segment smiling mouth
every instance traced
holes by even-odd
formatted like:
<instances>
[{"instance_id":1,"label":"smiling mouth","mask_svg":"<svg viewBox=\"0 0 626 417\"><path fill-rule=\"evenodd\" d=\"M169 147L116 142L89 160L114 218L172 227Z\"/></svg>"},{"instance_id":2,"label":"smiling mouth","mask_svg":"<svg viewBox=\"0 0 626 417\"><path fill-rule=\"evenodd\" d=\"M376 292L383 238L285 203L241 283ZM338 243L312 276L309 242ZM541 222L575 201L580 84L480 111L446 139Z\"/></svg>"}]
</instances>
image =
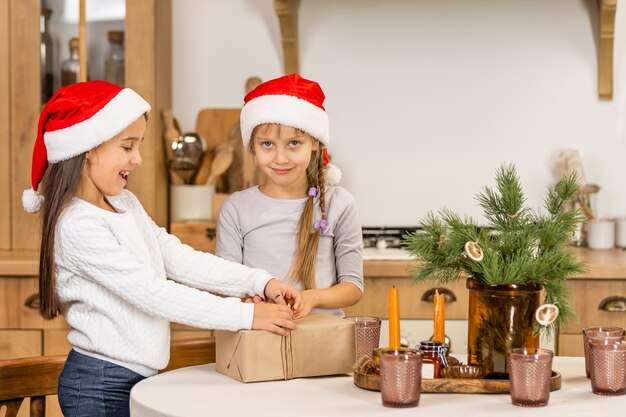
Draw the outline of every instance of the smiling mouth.
<instances>
[{"instance_id":1,"label":"smiling mouth","mask_svg":"<svg viewBox=\"0 0 626 417\"><path fill-rule=\"evenodd\" d=\"M288 173L292 170L292 168L286 169L282 169L272 168L272 170L276 173L280 175L284 175Z\"/></svg>"},{"instance_id":2,"label":"smiling mouth","mask_svg":"<svg viewBox=\"0 0 626 417\"><path fill-rule=\"evenodd\" d=\"M123 179L121 180L127 181L128 179L129 171L123 171L119 173L119 176Z\"/></svg>"}]
</instances>

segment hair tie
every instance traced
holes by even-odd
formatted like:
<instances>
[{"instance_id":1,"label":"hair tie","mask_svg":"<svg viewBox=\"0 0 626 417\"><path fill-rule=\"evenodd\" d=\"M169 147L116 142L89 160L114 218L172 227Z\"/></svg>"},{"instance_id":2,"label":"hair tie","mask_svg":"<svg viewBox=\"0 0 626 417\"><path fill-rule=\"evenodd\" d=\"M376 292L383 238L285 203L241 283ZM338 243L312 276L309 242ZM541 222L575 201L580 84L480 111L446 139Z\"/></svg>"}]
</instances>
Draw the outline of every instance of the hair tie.
<instances>
[{"instance_id":1,"label":"hair tie","mask_svg":"<svg viewBox=\"0 0 626 417\"><path fill-rule=\"evenodd\" d=\"M308 191L308 195L309 197L314 198L318 195L318 189L315 187L310 187Z\"/></svg>"},{"instance_id":2,"label":"hair tie","mask_svg":"<svg viewBox=\"0 0 626 417\"><path fill-rule=\"evenodd\" d=\"M328 233L330 229L330 225L328 221L325 219L320 219L315 222L313 226L314 230L321 230L324 234Z\"/></svg>"}]
</instances>

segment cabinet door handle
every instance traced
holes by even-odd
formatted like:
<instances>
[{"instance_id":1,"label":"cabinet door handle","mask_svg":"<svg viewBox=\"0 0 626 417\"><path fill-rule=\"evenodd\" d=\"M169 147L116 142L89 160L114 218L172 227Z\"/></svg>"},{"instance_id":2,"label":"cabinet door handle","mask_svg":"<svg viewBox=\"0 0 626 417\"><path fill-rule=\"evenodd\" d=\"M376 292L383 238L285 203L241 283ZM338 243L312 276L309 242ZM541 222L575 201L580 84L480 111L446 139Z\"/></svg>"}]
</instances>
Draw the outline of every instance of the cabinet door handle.
<instances>
[{"instance_id":1,"label":"cabinet door handle","mask_svg":"<svg viewBox=\"0 0 626 417\"><path fill-rule=\"evenodd\" d=\"M38 310L40 306L40 304L39 293L35 293L26 298L24 305L29 308Z\"/></svg>"},{"instance_id":2,"label":"cabinet door handle","mask_svg":"<svg viewBox=\"0 0 626 417\"><path fill-rule=\"evenodd\" d=\"M434 296L436 291L444 295L444 301L447 303L456 302L457 298L455 294L450 289L439 287L435 287L437 288L432 288L424 292L421 297L421 301L434 303Z\"/></svg>"},{"instance_id":3,"label":"cabinet door handle","mask_svg":"<svg viewBox=\"0 0 626 417\"><path fill-rule=\"evenodd\" d=\"M599 305L598 309L609 312L626 312L626 298L621 296L609 296L601 301Z\"/></svg>"},{"instance_id":4,"label":"cabinet door handle","mask_svg":"<svg viewBox=\"0 0 626 417\"><path fill-rule=\"evenodd\" d=\"M214 228L206 228L205 235L209 240L214 240L216 236L216 229Z\"/></svg>"}]
</instances>

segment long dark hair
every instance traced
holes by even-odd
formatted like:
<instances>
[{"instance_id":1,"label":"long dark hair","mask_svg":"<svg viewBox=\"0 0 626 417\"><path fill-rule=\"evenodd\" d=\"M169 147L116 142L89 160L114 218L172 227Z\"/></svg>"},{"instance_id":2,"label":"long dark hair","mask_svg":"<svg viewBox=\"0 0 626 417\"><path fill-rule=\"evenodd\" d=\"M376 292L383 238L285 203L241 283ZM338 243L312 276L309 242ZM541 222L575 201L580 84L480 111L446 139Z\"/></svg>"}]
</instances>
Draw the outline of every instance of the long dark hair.
<instances>
[{"instance_id":1,"label":"long dark hair","mask_svg":"<svg viewBox=\"0 0 626 417\"><path fill-rule=\"evenodd\" d=\"M60 216L70 203L76 193L81 180L82 172L85 160L85 153L70 159L49 165L39 189L44 198L44 202L41 211L42 232L39 262L39 288L40 314L46 319L54 319L60 312L58 296L56 290L55 258L54 253L56 229Z\"/></svg>"}]
</instances>

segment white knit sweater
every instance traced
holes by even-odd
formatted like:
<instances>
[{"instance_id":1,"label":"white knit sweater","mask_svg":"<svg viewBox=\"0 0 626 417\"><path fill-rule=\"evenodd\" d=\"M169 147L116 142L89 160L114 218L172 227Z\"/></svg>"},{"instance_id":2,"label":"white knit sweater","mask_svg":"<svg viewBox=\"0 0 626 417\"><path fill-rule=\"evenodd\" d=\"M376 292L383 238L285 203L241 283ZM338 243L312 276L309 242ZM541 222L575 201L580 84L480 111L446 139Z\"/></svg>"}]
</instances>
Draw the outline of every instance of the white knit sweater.
<instances>
[{"instance_id":1,"label":"white knit sweater","mask_svg":"<svg viewBox=\"0 0 626 417\"><path fill-rule=\"evenodd\" d=\"M107 212L76 197L60 219L56 233L55 252L57 287L62 313L72 328L67 338L74 346L109 358L158 370L164 368L169 362L170 321L201 328L235 330L252 328L254 305L243 303L237 298L221 298L205 291L236 297L258 295L263 296L264 289L271 276L262 270L250 268L223 260L210 254L195 251L155 224L132 193L124 190L120 195L109 200L119 213Z\"/></svg>"}]
</instances>

